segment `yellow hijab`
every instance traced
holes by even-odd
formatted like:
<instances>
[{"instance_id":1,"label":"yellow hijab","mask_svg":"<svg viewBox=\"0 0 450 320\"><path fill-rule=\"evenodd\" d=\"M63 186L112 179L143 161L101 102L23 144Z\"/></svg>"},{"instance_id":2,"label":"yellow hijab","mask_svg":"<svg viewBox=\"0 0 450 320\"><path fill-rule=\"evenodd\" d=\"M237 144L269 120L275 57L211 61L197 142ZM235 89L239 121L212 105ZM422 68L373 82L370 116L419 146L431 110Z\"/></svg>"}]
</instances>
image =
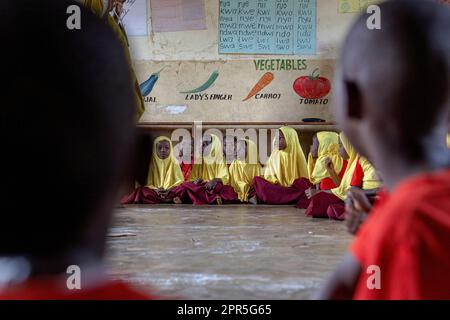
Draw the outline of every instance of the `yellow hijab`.
<instances>
[{"instance_id":1,"label":"yellow hijab","mask_svg":"<svg viewBox=\"0 0 450 320\"><path fill-rule=\"evenodd\" d=\"M286 148L283 150L274 149L266 164L264 175L264 178L268 181L274 184L278 184L286 187L290 187L296 179L303 177L308 177L308 172L306 159L300 144L297 133L293 128L287 127L282 127L280 129L284 136L287 144Z\"/></svg>"},{"instance_id":2,"label":"yellow hijab","mask_svg":"<svg viewBox=\"0 0 450 320\"><path fill-rule=\"evenodd\" d=\"M311 183L316 184L320 183L324 178L330 177L326 168L325 162L327 158L331 159L335 169L339 175L343 165L343 160L339 154L339 137L337 133L333 132L318 132L317 137L319 145L318 152L318 156L315 161L310 152L308 159L308 167L309 179Z\"/></svg>"},{"instance_id":3,"label":"yellow hijab","mask_svg":"<svg viewBox=\"0 0 450 320\"><path fill-rule=\"evenodd\" d=\"M171 140L167 137L161 136L156 138L153 144L152 155L149 171L147 183L147 187L154 189L163 188L161 189L168 190L179 185L184 182L184 177L181 170L180 166L178 162L174 156L173 150L173 146ZM163 160L159 158L156 151L157 144L162 141L168 141L170 146L170 153L169 157Z\"/></svg>"},{"instance_id":4,"label":"yellow hijab","mask_svg":"<svg viewBox=\"0 0 450 320\"><path fill-rule=\"evenodd\" d=\"M447 140L446 138L447 143L447 147L450 148L450 134L447 134Z\"/></svg>"},{"instance_id":5,"label":"yellow hijab","mask_svg":"<svg viewBox=\"0 0 450 320\"><path fill-rule=\"evenodd\" d=\"M340 133L339 136L342 143L349 157L348 164L340 185L336 188L332 189L331 192L342 200L345 200L347 192L351 187L351 182L356 166L358 162L358 155L356 151L343 133Z\"/></svg>"},{"instance_id":6,"label":"yellow hijab","mask_svg":"<svg viewBox=\"0 0 450 320\"><path fill-rule=\"evenodd\" d=\"M124 50L125 55L131 74L132 84L134 88L135 99L138 110L137 111L137 121L141 117L145 110L145 105L135 73L132 64L131 54L130 54L127 36L124 31L117 23L111 15L108 12L106 15L106 20L108 24L117 36ZM103 0L84 0L84 6L88 8L93 12L102 18L104 14L104 7Z\"/></svg>"},{"instance_id":7,"label":"yellow hijab","mask_svg":"<svg viewBox=\"0 0 450 320\"><path fill-rule=\"evenodd\" d=\"M372 165L366 158L360 156L359 161L361 166L364 173L363 184L362 189L367 190L376 189L380 187L380 182L375 169Z\"/></svg>"},{"instance_id":8,"label":"yellow hijab","mask_svg":"<svg viewBox=\"0 0 450 320\"><path fill-rule=\"evenodd\" d=\"M230 183L238 195L239 199L243 202L248 202L248 195L252 185L253 178L260 175L261 167L258 160L258 152L256 144L252 141L248 139L245 139L246 147L246 157L245 161L235 160L231 163L229 170L230 176Z\"/></svg>"},{"instance_id":9,"label":"yellow hijab","mask_svg":"<svg viewBox=\"0 0 450 320\"><path fill-rule=\"evenodd\" d=\"M225 185L229 184L229 175L228 168L224 160L223 153L222 144L220 140L217 136L212 134L211 137L212 141L210 147L210 151L208 155L203 155L202 164L194 164L191 172L189 177L189 181L193 181L199 178L203 179L205 181L209 181L215 178L220 178Z\"/></svg>"}]
</instances>

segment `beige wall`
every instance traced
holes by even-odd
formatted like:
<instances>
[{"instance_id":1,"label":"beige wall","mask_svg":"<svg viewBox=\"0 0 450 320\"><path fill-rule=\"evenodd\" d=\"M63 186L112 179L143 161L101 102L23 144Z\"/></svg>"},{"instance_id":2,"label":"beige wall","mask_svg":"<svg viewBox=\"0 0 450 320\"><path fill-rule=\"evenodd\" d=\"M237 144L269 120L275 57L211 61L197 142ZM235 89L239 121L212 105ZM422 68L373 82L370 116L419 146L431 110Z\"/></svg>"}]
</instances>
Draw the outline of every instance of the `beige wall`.
<instances>
[{"instance_id":1,"label":"beige wall","mask_svg":"<svg viewBox=\"0 0 450 320\"><path fill-rule=\"evenodd\" d=\"M342 40L348 28L354 19L356 14L339 14L337 0L317 0L317 54L312 56L223 55L218 55L218 40L219 0L205 0L205 8L206 30L175 32L153 33L151 26L151 13L149 0L148 13L149 37L133 37L129 40L137 76L140 83L148 79L151 74L158 71L161 67L166 66L151 95L152 99L146 102L146 111L140 121L149 123L182 122L200 120L206 122L269 122L280 123L292 121L298 122L307 117L318 117L332 122L333 89L327 97L326 103L316 106L302 104L299 97L292 90L293 81L298 77L308 75L317 67L321 67L321 73L332 82L334 77L336 61ZM241 101L265 72L253 68L253 59L306 59L307 70L287 72L275 72L275 81L262 92L283 94L280 100L252 100L245 103ZM180 92L187 88L193 88L207 80L213 70L219 70L222 74L208 93L233 95L232 101L212 101L204 102L189 100ZM182 106L185 110L173 113L168 106Z\"/></svg>"},{"instance_id":2,"label":"beige wall","mask_svg":"<svg viewBox=\"0 0 450 320\"><path fill-rule=\"evenodd\" d=\"M173 60L203 60L207 61L245 59L252 59L256 57L265 57L267 56L244 55L218 55L218 31L219 9L219 0L205 0L205 9L207 30L177 32L153 33L151 26L151 13L149 4L149 36L131 38L130 43L133 59L138 60L156 60L160 61ZM338 55L341 42L348 28L355 17L355 14L348 13L344 14L339 14L337 0L317 0L317 55L304 57L308 59L335 59ZM292 56L284 56L287 58L292 58Z\"/></svg>"}]
</instances>

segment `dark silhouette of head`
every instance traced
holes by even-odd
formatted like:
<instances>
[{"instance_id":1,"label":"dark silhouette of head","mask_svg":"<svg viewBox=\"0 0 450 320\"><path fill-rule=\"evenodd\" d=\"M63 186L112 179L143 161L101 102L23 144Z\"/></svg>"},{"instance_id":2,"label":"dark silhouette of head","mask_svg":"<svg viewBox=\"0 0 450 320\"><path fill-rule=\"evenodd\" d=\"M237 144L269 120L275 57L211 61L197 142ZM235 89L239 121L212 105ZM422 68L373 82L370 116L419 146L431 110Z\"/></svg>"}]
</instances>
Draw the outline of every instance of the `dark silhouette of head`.
<instances>
[{"instance_id":1,"label":"dark silhouette of head","mask_svg":"<svg viewBox=\"0 0 450 320\"><path fill-rule=\"evenodd\" d=\"M2 158L1 177L2 229L0 233L0 256L26 256L31 259L50 259L64 256L72 251L101 258L104 248L104 241L119 187L129 166L129 156L135 135L133 118L135 107L129 71L122 49L115 36L105 23L93 14L81 8L81 30L69 30L65 24L69 16L66 11L69 5L78 4L74 1L30 0L1 0L0 5L0 32L3 43L8 45L2 49L3 66L1 75L3 79L1 117Z\"/></svg>"},{"instance_id":2,"label":"dark silhouette of head","mask_svg":"<svg viewBox=\"0 0 450 320\"><path fill-rule=\"evenodd\" d=\"M432 156L434 146L443 151L449 113L450 95L450 9L433 1L415 0L398 0L385 2L379 5L381 14L381 29L369 30L366 24L369 14L362 15L351 28L344 45L340 67L336 83L336 117L351 142L359 152L377 164L377 157L401 157L411 162L420 162Z\"/></svg>"}]
</instances>

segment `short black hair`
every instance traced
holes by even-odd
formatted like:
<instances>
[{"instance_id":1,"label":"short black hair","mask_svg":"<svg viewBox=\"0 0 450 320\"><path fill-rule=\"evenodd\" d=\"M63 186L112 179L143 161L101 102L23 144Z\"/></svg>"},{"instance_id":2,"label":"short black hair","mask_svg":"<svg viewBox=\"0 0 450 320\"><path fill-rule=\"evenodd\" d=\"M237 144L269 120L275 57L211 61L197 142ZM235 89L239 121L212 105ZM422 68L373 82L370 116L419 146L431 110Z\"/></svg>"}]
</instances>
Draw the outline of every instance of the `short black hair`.
<instances>
[{"instance_id":1,"label":"short black hair","mask_svg":"<svg viewBox=\"0 0 450 320\"><path fill-rule=\"evenodd\" d=\"M0 255L27 255L41 257L57 255L79 246L84 232L96 219L103 201L116 192L128 163L128 155L135 136L133 116L135 108L129 68L122 48L115 35L106 23L75 1L61 0L1 0L0 5L0 36L3 46L1 54L2 67L1 114L2 164L0 168L2 213L0 237ZM81 30L70 30L67 26L68 15L67 10L70 5L77 5L81 11Z\"/></svg>"},{"instance_id":2,"label":"short black hair","mask_svg":"<svg viewBox=\"0 0 450 320\"><path fill-rule=\"evenodd\" d=\"M419 158L423 156L423 151L416 142L434 130L437 123L442 121L443 114L447 114L450 104L450 10L448 6L440 5L435 0L397 0L384 2L379 5L381 15L381 30L369 30L367 26L367 20L371 14L364 14L359 17L351 29L346 40L342 57L345 71L354 68L363 69L367 79L366 99L376 101L376 109L382 116L389 117L401 130L402 140L411 153L411 158Z\"/></svg>"}]
</instances>

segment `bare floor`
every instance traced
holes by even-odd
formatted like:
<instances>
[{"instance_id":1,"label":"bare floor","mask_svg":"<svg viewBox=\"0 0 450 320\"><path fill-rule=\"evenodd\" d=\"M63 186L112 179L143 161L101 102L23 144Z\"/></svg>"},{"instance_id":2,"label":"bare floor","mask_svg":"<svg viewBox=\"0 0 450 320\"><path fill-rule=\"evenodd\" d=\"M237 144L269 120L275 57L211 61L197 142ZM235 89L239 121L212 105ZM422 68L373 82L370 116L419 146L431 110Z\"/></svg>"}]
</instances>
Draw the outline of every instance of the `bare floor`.
<instances>
[{"instance_id":1,"label":"bare floor","mask_svg":"<svg viewBox=\"0 0 450 320\"><path fill-rule=\"evenodd\" d=\"M157 289L160 294L189 299L308 299L314 293L341 258L351 240L342 222L324 220L305 217L303 211L287 206L249 206L239 205L215 206L167 205L165 206L131 206L117 210L113 227L108 242L109 253L107 261L113 277L118 277L144 288Z\"/></svg>"}]
</instances>

